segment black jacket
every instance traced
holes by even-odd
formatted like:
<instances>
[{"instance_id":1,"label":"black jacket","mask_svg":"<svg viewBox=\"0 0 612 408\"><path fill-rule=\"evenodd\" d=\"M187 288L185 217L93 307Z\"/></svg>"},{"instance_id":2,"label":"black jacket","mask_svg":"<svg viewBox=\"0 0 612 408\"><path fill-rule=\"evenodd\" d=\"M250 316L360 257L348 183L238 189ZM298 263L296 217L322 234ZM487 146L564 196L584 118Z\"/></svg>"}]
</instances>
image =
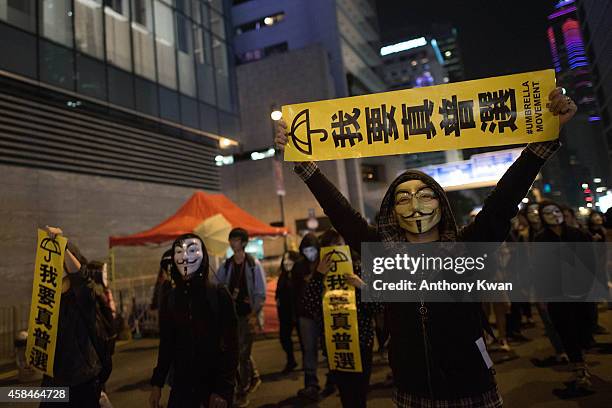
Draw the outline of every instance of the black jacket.
<instances>
[{"instance_id":1,"label":"black jacket","mask_svg":"<svg viewBox=\"0 0 612 408\"><path fill-rule=\"evenodd\" d=\"M591 236L585 231L563 224L560 236L549 228L545 228L535 236L534 243L564 243L560 245L540 245L538 249L538 256L533 257L534 271L538 299L544 299L552 302L556 301L581 300L592 290L597 274L597 264L593 245L588 243L592 242ZM544 276L544 273L554 272L556 276ZM607 281L603 280L602 284L607 285ZM543 267L542 262L546 262L548 264Z\"/></svg>"},{"instance_id":2,"label":"black jacket","mask_svg":"<svg viewBox=\"0 0 612 408\"><path fill-rule=\"evenodd\" d=\"M315 319L316 318L306 306L305 291L308 284L312 278L315 271L311 272L310 267L311 263L304 257L301 257L294 265L291 278L293 290L293 300L296 317L303 317L311 319Z\"/></svg>"},{"instance_id":3,"label":"black jacket","mask_svg":"<svg viewBox=\"0 0 612 408\"><path fill-rule=\"evenodd\" d=\"M102 366L94 345L95 338L96 310L96 302L93 282L84 263L79 272L68 275L70 280L70 288L67 292L62 294L61 298L56 346L54 364L54 378L45 377L44 382L45 386L75 386L95 380L102 370Z\"/></svg>"},{"instance_id":4,"label":"black jacket","mask_svg":"<svg viewBox=\"0 0 612 408\"><path fill-rule=\"evenodd\" d=\"M198 275L189 281L179 281L163 300L160 309L160 342L157 366L150 381L153 386L163 387L171 365L174 370L172 388L177 391L182 389L201 392L203 402L212 393L216 393L227 401L232 402L235 383L235 377L238 361L237 319L232 299L225 287L213 285Z\"/></svg>"},{"instance_id":5,"label":"black jacket","mask_svg":"<svg viewBox=\"0 0 612 408\"><path fill-rule=\"evenodd\" d=\"M472 303L427 303L427 317L424 323L419 312L420 304L410 303L389 303L386 310L391 337L389 352L389 360L397 387L402 391L429 398L442 399L453 399L481 394L495 387L494 374L488 369L475 343L483 334L483 322L480 304ZM419 178L437 190L443 215L440 224L441 239L478 242L503 242L510 230L510 221L516 214L518 207L545 161L527 148L509 169L485 201L482 210L476 217L475 221L458 232L445 193L435 180L425 174L414 171L402 175L391 184L381 207L378 227L372 226L357 212L328 179L317 169L306 183L339 233L344 237L353 250L360 252L362 242L388 241L390 237L403 237L396 224L392 232L388 227L394 218L391 214L395 186L407 179Z\"/></svg>"}]
</instances>

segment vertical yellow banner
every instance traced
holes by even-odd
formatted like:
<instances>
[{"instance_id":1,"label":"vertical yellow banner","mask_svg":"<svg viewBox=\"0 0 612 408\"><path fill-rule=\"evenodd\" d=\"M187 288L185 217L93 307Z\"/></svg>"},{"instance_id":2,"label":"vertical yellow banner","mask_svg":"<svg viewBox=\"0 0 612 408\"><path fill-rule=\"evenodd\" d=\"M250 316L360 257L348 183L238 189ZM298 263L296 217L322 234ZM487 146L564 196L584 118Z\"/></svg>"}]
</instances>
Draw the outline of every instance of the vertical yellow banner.
<instances>
[{"instance_id":1,"label":"vertical yellow banner","mask_svg":"<svg viewBox=\"0 0 612 408\"><path fill-rule=\"evenodd\" d=\"M321 260L326 256L330 256L332 264L331 269L324 278L325 291L323 297L323 309L325 336L329 366L330 370L334 370L350 372L362 372L362 365L360 353L357 311L355 288L349 285L344 276L353 273L353 266L349 246L335 246L333 247L325 247L321 249Z\"/></svg>"},{"instance_id":2,"label":"vertical yellow banner","mask_svg":"<svg viewBox=\"0 0 612 408\"><path fill-rule=\"evenodd\" d=\"M52 377L56 344L64 268L63 264L67 239L59 235L52 239L45 230L38 229L38 237L33 286L26 352L26 357L28 364L45 374Z\"/></svg>"}]
</instances>

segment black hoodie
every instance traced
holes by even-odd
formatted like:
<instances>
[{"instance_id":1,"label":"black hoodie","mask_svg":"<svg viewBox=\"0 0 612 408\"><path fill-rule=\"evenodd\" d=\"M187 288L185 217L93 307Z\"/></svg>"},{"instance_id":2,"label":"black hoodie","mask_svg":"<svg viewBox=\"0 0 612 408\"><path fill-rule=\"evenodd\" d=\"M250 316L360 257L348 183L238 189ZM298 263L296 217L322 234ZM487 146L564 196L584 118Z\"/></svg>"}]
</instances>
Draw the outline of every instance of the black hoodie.
<instances>
[{"instance_id":1,"label":"black hoodie","mask_svg":"<svg viewBox=\"0 0 612 408\"><path fill-rule=\"evenodd\" d=\"M160 340L158 361L150 383L155 386L163 387L170 368L175 368L172 386L173 391L198 392L205 404L210 393L218 394L231 404L233 396L238 357L237 319L232 299L225 287L213 285L208 279L208 259L206 255L199 270L188 280L183 279L173 261L171 275L176 285L160 303ZM174 242L172 249L185 239L192 238L201 239L193 234L187 234L180 237Z\"/></svg>"},{"instance_id":2,"label":"black hoodie","mask_svg":"<svg viewBox=\"0 0 612 408\"><path fill-rule=\"evenodd\" d=\"M315 317L308 310L305 306L304 298L304 294L307 284L312 277L312 272L310 268L312 263L303 255L303 250L308 247L314 247L320 250L320 245L317 236L313 233L308 233L303 238L300 244L299 249L301 257L295 264L292 273L292 281L295 299L295 308L297 317L304 317L314 319Z\"/></svg>"},{"instance_id":3,"label":"black hoodie","mask_svg":"<svg viewBox=\"0 0 612 408\"><path fill-rule=\"evenodd\" d=\"M487 366L475 343L484 333L480 303L427 303L425 324L420 314L421 305L413 303L392 303L387 305L387 320L391 334L389 360L396 385L400 391L433 399L454 399L480 395L495 388L494 376ZM441 241L481 242L504 242L510 229L510 220L516 215L519 203L524 198L545 160L527 148L509 169L485 201L482 210L471 224L458 231L446 195L441 187L433 178L419 171L409 171L399 176L390 186L382 202L377 226L372 226L357 212L328 179L318 169L307 179L306 183L330 219L333 225L355 251L360 252L362 242L386 242L407 241L393 213L395 187L408 180L419 179L435 190L439 197L442 213L439 225Z\"/></svg>"}]
</instances>

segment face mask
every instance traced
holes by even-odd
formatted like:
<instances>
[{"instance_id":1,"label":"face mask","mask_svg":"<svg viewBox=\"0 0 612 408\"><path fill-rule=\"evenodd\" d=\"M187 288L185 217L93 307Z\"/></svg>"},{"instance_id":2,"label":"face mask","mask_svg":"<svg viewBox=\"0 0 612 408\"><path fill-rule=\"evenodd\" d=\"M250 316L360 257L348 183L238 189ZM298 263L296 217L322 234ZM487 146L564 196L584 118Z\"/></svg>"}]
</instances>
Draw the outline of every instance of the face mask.
<instances>
[{"instance_id":1,"label":"face mask","mask_svg":"<svg viewBox=\"0 0 612 408\"><path fill-rule=\"evenodd\" d=\"M441 219L441 211L438 198L433 189L429 187L419 180L411 180L401 184L396 188L395 197L395 213L399 224L402 229L415 234L421 234L429 231L438 225Z\"/></svg>"},{"instance_id":2,"label":"face mask","mask_svg":"<svg viewBox=\"0 0 612 408\"><path fill-rule=\"evenodd\" d=\"M560 225L564 222L564 217L562 212L557 206L553 205L549 205L542 209L542 214L543 218L547 225L555 226L556 225Z\"/></svg>"},{"instance_id":3,"label":"face mask","mask_svg":"<svg viewBox=\"0 0 612 408\"><path fill-rule=\"evenodd\" d=\"M316 247L310 246L309 247L305 247L302 252L309 262L315 262L318 256L318 250Z\"/></svg>"},{"instance_id":4,"label":"face mask","mask_svg":"<svg viewBox=\"0 0 612 408\"><path fill-rule=\"evenodd\" d=\"M183 276L188 276L196 272L201 266L204 256L201 241L195 238L189 238L184 240L178 245L174 247L174 261L177 268Z\"/></svg>"},{"instance_id":5,"label":"face mask","mask_svg":"<svg viewBox=\"0 0 612 408\"><path fill-rule=\"evenodd\" d=\"M102 279L103 285L107 287L108 285L108 270L107 265L108 264L104 263L102 269Z\"/></svg>"},{"instance_id":6,"label":"face mask","mask_svg":"<svg viewBox=\"0 0 612 408\"><path fill-rule=\"evenodd\" d=\"M541 221L539 217L538 207L539 206L535 205L533 206L529 206L527 210L527 217L530 224L539 224Z\"/></svg>"}]
</instances>

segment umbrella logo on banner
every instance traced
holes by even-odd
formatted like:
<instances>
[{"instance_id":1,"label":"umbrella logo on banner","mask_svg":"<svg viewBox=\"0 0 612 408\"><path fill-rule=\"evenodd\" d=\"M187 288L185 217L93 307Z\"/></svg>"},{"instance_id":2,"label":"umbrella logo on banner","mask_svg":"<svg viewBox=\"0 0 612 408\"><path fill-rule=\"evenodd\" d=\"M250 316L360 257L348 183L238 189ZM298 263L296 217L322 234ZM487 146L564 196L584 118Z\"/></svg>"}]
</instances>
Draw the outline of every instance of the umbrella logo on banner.
<instances>
[{"instance_id":1,"label":"umbrella logo on banner","mask_svg":"<svg viewBox=\"0 0 612 408\"><path fill-rule=\"evenodd\" d=\"M47 253L44 257L45 262L50 262L51 260L52 254L61 255L61 252L59 244L55 239L48 238L44 238L40 244L40 248L46 251L47 251Z\"/></svg>"},{"instance_id":2,"label":"umbrella logo on banner","mask_svg":"<svg viewBox=\"0 0 612 408\"><path fill-rule=\"evenodd\" d=\"M338 268L338 263L347 262L348 262L348 258L347 257L344 253L339 251L334 250L329 253L330 259L332 263L330 270L332 272L336 272Z\"/></svg>"},{"instance_id":3,"label":"umbrella logo on banner","mask_svg":"<svg viewBox=\"0 0 612 408\"><path fill-rule=\"evenodd\" d=\"M308 109L305 109L298 113L292 122L290 136L296 149L305 154L312 155L312 134L320 133L322 134L321 141L327 140L328 132L324 129L311 129L310 124L310 113ZM305 122L306 126L305 135L307 140L305 141L299 138L296 133L297 131Z\"/></svg>"}]
</instances>

